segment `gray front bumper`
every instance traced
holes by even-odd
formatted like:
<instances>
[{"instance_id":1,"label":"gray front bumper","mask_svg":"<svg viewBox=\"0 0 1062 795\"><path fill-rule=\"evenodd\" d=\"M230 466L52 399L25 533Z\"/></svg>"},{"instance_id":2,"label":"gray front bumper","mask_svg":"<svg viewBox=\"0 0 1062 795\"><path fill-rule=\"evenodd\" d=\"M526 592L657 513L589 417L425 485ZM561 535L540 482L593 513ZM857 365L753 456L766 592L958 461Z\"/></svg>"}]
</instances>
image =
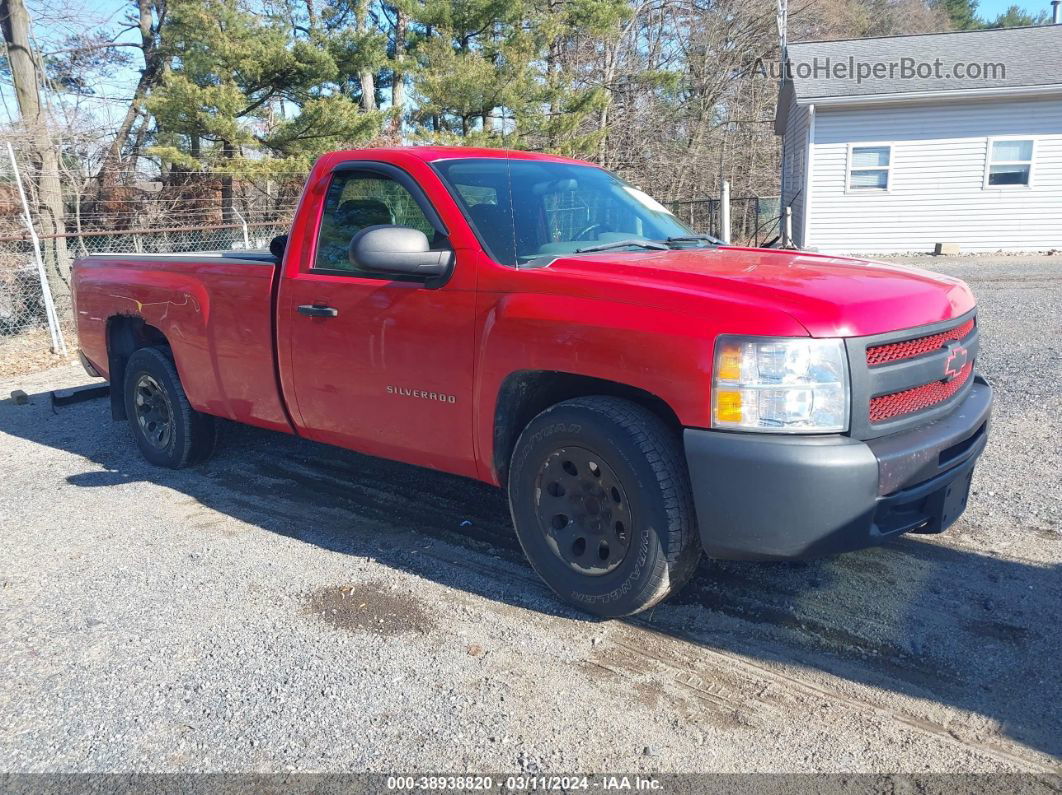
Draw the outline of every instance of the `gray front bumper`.
<instances>
[{"instance_id":1,"label":"gray front bumper","mask_svg":"<svg viewBox=\"0 0 1062 795\"><path fill-rule=\"evenodd\" d=\"M709 556L731 559L768 559L813 558L870 546L905 532L940 533L960 516L974 466L986 443L993 391L979 376L963 402L946 416L909 431L864 442L845 436L796 436L685 429L684 442L702 543Z\"/></svg>"}]
</instances>

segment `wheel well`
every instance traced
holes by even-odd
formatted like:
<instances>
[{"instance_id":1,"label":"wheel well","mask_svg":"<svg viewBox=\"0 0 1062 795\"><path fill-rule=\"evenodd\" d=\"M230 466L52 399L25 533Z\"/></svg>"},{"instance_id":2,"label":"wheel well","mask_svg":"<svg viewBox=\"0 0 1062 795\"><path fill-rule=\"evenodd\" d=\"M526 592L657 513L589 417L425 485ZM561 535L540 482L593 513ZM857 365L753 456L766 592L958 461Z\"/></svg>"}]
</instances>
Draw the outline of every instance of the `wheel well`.
<instances>
[{"instance_id":1,"label":"wheel well","mask_svg":"<svg viewBox=\"0 0 1062 795\"><path fill-rule=\"evenodd\" d=\"M550 406L565 400L593 395L605 395L623 398L643 406L658 416L677 433L681 428L681 423L672 408L662 399L644 390L617 382L557 371L522 371L509 375L501 386L495 410L492 463L500 485L506 486L510 460L519 434L533 418Z\"/></svg>"},{"instance_id":2,"label":"wheel well","mask_svg":"<svg viewBox=\"0 0 1062 795\"><path fill-rule=\"evenodd\" d=\"M107 347L112 419L123 420L127 418L123 390L126 364L129 358L137 349L145 347L170 347L165 335L158 329L144 322L142 318L131 316L112 316L107 323Z\"/></svg>"}]
</instances>

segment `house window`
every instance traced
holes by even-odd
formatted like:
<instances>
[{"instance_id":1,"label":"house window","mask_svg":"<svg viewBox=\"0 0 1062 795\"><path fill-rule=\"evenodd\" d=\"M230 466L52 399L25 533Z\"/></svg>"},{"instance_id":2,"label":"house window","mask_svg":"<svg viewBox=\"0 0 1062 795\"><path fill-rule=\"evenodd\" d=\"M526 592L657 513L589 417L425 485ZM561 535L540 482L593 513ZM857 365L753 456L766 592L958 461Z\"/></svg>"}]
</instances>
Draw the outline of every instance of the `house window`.
<instances>
[{"instance_id":1,"label":"house window","mask_svg":"<svg viewBox=\"0 0 1062 795\"><path fill-rule=\"evenodd\" d=\"M986 177L986 186L1030 186L1034 144L1032 139L1004 139L989 141L989 160Z\"/></svg>"},{"instance_id":2,"label":"house window","mask_svg":"<svg viewBox=\"0 0 1062 795\"><path fill-rule=\"evenodd\" d=\"M891 155L891 145L876 145L874 146L851 146L849 157L848 190L852 191L888 190L889 186Z\"/></svg>"}]
</instances>

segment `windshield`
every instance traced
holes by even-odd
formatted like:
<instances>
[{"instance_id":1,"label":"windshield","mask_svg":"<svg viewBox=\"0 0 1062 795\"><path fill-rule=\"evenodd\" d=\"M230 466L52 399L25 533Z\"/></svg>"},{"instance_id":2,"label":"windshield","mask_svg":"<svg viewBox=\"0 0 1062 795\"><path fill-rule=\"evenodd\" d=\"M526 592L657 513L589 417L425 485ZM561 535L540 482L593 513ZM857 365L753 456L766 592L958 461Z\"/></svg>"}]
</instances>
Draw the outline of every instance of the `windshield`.
<instances>
[{"instance_id":1,"label":"windshield","mask_svg":"<svg viewBox=\"0 0 1062 795\"><path fill-rule=\"evenodd\" d=\"M506 265L516 265L545 256L568 254L603 245L617 244L617 250L638 246L638 241L661 241L693 234L673 214L649 196L598 167L547 161L494 158L461 158L434 164L467 214L475 230L493 258Z\"/></svg>"}]
</instances>

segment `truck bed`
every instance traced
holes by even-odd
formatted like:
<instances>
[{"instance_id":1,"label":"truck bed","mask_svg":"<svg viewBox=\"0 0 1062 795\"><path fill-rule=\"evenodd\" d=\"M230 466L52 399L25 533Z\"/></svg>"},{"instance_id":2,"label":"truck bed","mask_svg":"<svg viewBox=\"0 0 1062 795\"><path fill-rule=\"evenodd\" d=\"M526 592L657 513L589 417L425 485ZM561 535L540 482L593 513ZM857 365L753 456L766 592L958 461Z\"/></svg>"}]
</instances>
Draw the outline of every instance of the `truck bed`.
<instances>
[{"instance_id":1,"label":"truck bed","mask_svg":"<svg viewBox=\"0 0 1062 795\"><path fill-rule=\"evenodd\" d=\"M110 379L106 337L113 329L115 316L140 320L162 332L170 344L176 365L192 406L200 411L241 422L288 432L292 431L279 394L275 368L272 315L272 299L277 260L267 251L219 251L145 255L133 254L98 254L76 260L74 267L77 322L83 352L96 369Z\"/></svg>"}]
</instances>

